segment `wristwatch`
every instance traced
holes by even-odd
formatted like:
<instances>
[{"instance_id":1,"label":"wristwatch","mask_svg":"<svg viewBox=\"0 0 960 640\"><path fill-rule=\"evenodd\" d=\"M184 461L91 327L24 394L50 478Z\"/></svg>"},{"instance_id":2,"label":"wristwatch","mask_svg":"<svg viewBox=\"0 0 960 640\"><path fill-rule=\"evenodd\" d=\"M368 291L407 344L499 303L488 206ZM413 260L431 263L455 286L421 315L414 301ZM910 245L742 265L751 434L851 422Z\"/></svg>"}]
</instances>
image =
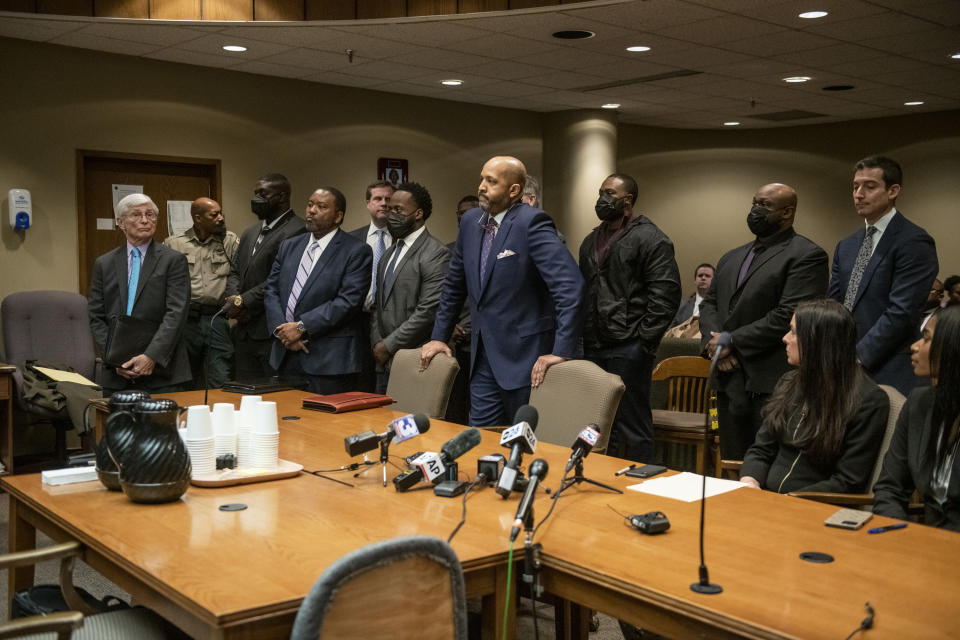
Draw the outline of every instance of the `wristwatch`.
<instances>
[{"instance_id":1,"label":"wristwatch","mask_svg":"<svg viewBox=\"0 0 960 640\"><path fill-rule=\"evenodd\" d=\"M243 305L242 297L240 295L236 295L234 298L234 306L238 308L242 307Z\"/></svg>"},{"instance_id":2,"label":"wristwatch","mask_svg":"<svg viewBox=\"0 0 960 640\"><path fill-rule=\"evenodd\" d=\"M304 324L302 320L297 322L297 328L301 335L302 336L306 333Z\"/></svg>"}]
</instances>

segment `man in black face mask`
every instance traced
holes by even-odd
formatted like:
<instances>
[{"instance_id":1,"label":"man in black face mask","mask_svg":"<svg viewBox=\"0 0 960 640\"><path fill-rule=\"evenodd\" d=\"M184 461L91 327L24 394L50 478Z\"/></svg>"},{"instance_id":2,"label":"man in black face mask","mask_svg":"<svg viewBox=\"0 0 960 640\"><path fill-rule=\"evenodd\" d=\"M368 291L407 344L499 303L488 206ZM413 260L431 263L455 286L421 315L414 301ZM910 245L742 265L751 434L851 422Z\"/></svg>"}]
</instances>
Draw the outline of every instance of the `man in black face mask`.
<instances>
[{"instance_id":1,"label":"man in black face mask","mask_svg":"<svg viewBox=\"0 0 960 640\"><path fill-rule=\"evenodd\" d=\"M272 326L268 329L264 313L263 299L265 283L281 243L286 239L305 232L304 220L290 209L291 188L288 179L281 174L271 173L258 178L251 201L251 210L259 220L243 232L227 283L224 305L227 317L238 321L233 330L235 379L245 381L276 375L269 363L269 354L273 343Z\"/></svg>"},{"instance_id":2,"label":"man in black face mask","mask_svg":"<svg viewBox=\"0 0 960 640\"><path fill-rule=\"evenodd\" d=\"M626 388L613 423L608 449L613 454L644 463L654 462L653 426L649 401L652 366L659 342L679 307L681 296L680 276L671 240L645 216L632 212L638 193L636 181L626 174L611 174L601 185L595 211L601 222L586 238L580 248L579 263L585 282L586 323L583 337L585 356L606 370L621 376Z\"/></svg>"},{"instance_id":3,"label":"man in black face mask","mask_svg":"<svg viewBox=\"0 0 960 640\"><path fill-rule=\"evenodd\" d=\"M787 185L775 183L760 187L755 194L746 224L757 239L727 253L720 259L710 288L701 306L700 326L705 357L714 357L721 332L730 332L732 339L730 345L721 351L717 366L718 408L721 454L724 459L742 460L744 452L752 445L761 422L761 410L778 380L789 368L781 339L788 330L795 306L801 300L825 296L829 276L827 255L822 248L793 230L797 201L796 191Z\"/></svg>"},{"instance_id":4,"label":"man in black face mask","mask_svg":"<svg viewBox=\"0 0 960 640\"><path fill-rule=\"evenodd\" d=\"M449 249L427 231L424 225L432 212L432 200L428 191L418 183L408 182L399 184L390 201L387 226L393 242L378 264L375 297L371 317L371 343L377 371L377 393L386 392L392 358L398 349L419 348L429 340L449 262Z\"/></svg>"}]
</instances>

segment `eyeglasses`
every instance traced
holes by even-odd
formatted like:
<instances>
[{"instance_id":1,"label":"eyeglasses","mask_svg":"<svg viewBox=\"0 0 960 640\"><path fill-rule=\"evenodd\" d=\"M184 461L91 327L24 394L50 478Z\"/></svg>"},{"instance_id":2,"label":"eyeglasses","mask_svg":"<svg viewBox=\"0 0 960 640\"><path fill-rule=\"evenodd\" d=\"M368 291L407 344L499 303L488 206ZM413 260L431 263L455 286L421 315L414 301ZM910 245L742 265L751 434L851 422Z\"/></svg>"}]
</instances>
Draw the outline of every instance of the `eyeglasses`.
<instances>
[{"instance_id":1,"label":"eyeglasses","mask_svg":"<svg viewBox=\"0 0 960 640\"><path fill-rule=\"evenodd\" d=\"M128 212L125 216L126 218L137 219L144 219L149 221L154 222L158 219L157 213L151 210L152 211L140 212Z\"/></svg>"}]
</instances>

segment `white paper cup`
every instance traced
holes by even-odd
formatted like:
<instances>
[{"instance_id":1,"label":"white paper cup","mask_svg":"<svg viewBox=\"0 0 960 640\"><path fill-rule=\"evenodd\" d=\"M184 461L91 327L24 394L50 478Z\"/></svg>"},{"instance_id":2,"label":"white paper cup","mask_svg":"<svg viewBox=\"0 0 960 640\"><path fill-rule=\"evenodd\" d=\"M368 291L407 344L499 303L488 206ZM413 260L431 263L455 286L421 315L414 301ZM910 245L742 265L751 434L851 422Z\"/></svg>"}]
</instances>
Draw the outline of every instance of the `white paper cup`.
<instances>
[{"instance_id":1,"label":"white paper cup","mask_svg":"<svg viewBox=\"0 0 960 640\"><path fill-rule=\"evenodd\" d=\"M212 438L213 432L210 411L208 405L196 405L188 407L187 413L187 424L185 440L197 440L201 439Z\"/></svg>"},{"instance_id":2,"label":"white paper cup","mask_svg":"<svg viewBox=\"0 0 960 640\"><path fill-rule=\"evenodd\" d=\"M216 464L215 445L214 438L206 438L204 439L186 439L185 444L191 460L192 476L198 476L213 473L216 469Z\"/></svg>"},{"instance_id":3,"label":"white paper cup","mask_svg":"<svg viewBox=\"0 0 960 640\"><path fill-rule=\"evenodd\" d=\"M277 408L275 402L260 402L255 409L255 419L252 426L251 433L268 434L278 434L278 429Z\"/></svg>"},{"instance_id":4,"label":"white paper cup","mask_svg":"<svg viewBox=\"0 0 960 640\"><path fill-rule=\"evenodd\" d=\"M234 417L235 411L234 406L229 403L215 403L211 416L213 435L232 435L236 433L236 429Z\"/></svg>"}]
</instances>

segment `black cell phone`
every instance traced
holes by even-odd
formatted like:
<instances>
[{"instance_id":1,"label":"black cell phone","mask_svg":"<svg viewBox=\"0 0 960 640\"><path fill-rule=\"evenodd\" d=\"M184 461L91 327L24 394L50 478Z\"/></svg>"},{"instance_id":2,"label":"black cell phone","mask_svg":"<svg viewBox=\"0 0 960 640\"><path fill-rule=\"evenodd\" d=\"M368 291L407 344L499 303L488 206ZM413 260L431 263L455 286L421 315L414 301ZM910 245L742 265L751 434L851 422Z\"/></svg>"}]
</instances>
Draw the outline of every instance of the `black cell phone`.
<instances>
[{"instance_id":1,"label":"black cell phone","mask_svg":"<svg viewBox=\"0 0 960 640\"><path fill-rule=\"evenodd\" d=\"M640 478L649 478L657 475L667 470L666 466L646 464L626 472L625 476Z\"/></svg>"}]
</instances>

